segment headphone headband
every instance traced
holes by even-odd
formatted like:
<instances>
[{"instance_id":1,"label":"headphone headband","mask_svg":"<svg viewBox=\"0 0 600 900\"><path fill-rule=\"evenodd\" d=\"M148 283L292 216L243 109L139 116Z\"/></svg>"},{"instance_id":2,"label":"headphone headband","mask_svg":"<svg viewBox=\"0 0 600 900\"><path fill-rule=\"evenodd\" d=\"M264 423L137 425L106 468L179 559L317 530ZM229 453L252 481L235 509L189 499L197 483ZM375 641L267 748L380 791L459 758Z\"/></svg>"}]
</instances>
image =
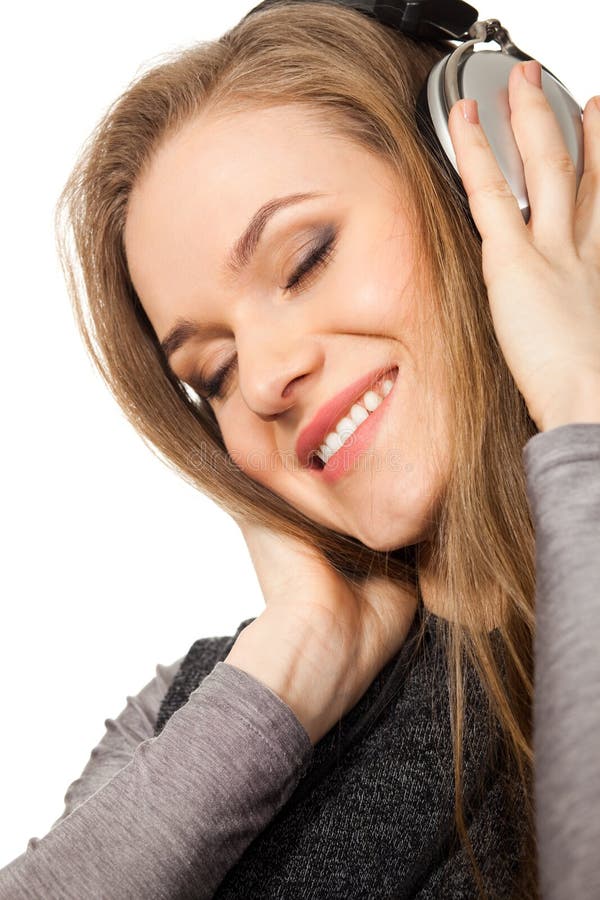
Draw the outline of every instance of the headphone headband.
<instances>
[{"instance_id":1,"label":"headphone headband","mask_svg":"<svg viewBox=\"0 0 600 900\"><path fill-rule=\"evenodd\" d=\"M478 11L462 0L323 0L328 3L354 9L368 16L375 18L383 24L393 27L414 38L425 40L437 40L441 39L462 40L470 37L469 28L478 20ZM256 12L278 5L289 5L306 2L306 0L264 0L248 13L243 19Z\"/></svg>"},{"instance_id":2,"label":"headphone headband","mask_svg":"<svg viewBox=\"0 0 600 900\"><path fill-rule=\"evenodd\" d=\"M356 10L415 39L427 41L454 40L461 42L434 64L417 97L415 112L416 122L426 144L452 180L463 202L466 217L475 227L460 175L448 126L449 111L458 100L467 97L477 100L481 124L500 168L517 200L525 221L529 220L530 208L522 160L512 130L507 84L511 68L518 63L532 58L512 41L506 29L497 18L478 21L478 10L461 0L319 0L327 4ZM583 140L582 109L561 81L542 65L542 87L562 130L566 146L575 166L578 186L583 172ZM288 6L308 0L263 0L242 19L273 6ZM482 50L473 53L476 44L496 41L501 51Z\"/></svg>"}]
</instances>

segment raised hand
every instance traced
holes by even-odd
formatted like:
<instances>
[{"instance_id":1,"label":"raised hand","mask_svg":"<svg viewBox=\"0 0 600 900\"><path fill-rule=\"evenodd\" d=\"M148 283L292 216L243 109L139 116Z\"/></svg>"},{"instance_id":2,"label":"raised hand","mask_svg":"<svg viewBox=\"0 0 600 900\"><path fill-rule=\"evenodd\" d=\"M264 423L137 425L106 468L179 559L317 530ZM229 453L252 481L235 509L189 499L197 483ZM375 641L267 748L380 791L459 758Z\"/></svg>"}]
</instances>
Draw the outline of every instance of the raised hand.
<instances>
[{"instance_id":1,"label":"raised hand","mask_svg":"<svg viewBox=\"0 0 600 900\"><path fill-rule=\"evenodd\" d=\"M535 60L512 67L508 84L512 128L522 158L531 213L527 224L494 156L478 118L475 100L460 100L451 108L449 129L473 218L482 238L482 265L495 331L506 362L527 405L530 416L541 431L572 422L600 422L600 97L590 98L584 110L584 172L577 191L574 166L566 147L558 121L541 88L541 66Z\"/></svg>"},{"instance_id":2,"label":"raised hand","mask_svg":"<svg viewBox=\"0 0 600 900\"><path fill-rule=\"evenodd\" d=\"M394 582L382 576L372 577L358 587L351 587L317 548L286 535L276 533L255 522L236 520L246 540L266 604L265 611L241 632L225 661L253 675L277 693L293 709L314 744L360 699L380 670L402 646L416 611L416 591L401 588Z\"/></svg>"}]
</instances>

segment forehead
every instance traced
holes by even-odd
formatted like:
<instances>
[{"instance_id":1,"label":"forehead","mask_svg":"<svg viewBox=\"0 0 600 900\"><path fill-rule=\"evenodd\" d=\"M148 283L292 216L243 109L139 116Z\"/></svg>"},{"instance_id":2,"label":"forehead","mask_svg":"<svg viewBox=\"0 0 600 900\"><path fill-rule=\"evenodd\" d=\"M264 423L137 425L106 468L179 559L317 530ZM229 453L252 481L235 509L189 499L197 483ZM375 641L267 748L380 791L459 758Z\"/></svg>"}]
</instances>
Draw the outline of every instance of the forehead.
<instances>
[{"instance_id":1,"label":"forehead","mask_svg":"<svg viewBox=\"0 0 600 900\"><path fill-rule=\"evenodd\" d=\"M381 175L374 156L365 166L365 150L335 133L315 111L295 103L258 110L242 111L219 117L202 113L160 145L145 172L133 188L128 206L124 237L127 260L133 283L159 336L162 324L170 324L173 318L165 308L165 297L170 298L168 306L179 310L195 287L189 283L201 273L203 283L215 284L229 248L245 228L257 208L270 199L292 192L323 191L351 202L353 193L370 189L368 184Z\"/></svg>"}]
</instances>

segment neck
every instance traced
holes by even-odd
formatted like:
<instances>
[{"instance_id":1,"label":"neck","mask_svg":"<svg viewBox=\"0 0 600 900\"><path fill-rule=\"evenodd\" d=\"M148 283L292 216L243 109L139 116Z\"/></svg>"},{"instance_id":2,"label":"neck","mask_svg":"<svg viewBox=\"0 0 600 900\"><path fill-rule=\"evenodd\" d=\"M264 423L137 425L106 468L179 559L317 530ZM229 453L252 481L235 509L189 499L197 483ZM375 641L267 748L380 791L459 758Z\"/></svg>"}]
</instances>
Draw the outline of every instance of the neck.
<instances>
[{"instance_id":1,"label":"neck","mask_svg":"<svg viewBox=\"0 0 600 900\"><path fill-rule=\"evenodd\" d=\"M424 608L430 613L441 619L455 623L472 626L477 624L489 632L504 625L504 621L500 613L499 592L498 585L492 585L482 586L478 593L480 600L475 615L468 616L458 608L431 569L430 560L430 547L420 553L419 572L419 588Z\"/></svg>"}]
</instances>

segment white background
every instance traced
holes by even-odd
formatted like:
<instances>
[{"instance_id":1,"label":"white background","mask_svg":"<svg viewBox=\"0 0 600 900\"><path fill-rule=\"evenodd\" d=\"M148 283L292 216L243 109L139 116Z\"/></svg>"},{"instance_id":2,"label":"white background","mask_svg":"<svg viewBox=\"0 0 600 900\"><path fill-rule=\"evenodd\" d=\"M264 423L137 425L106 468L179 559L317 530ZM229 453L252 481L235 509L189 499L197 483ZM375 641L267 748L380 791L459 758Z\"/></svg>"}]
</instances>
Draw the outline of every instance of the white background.
<instances>
[{"instance_id":1,"label":"white background","mask_svg":"<svg viewBox=\"0 0 600 900\"><path fill-rule=\"evenodd\" d=\"M105 729L104 718L118 716L129 694L135 694L154 676L156 662L168 664L182 656L197 637L232 634L241 620L263 611L262 596L240 531L226 514L180 479L151 453L123 416L88 359L78 336L55 252L53 226L54 205L81 145L104 111L142 67L165 52L219 36L256 3L221 0L217 3L106 0L100 5L61 0L9 5L3 11L2 73L2 215L1 385L2 393L2 528L0 674L2 735L0 741L0 868L25 850L29 837L44 835L62 812L65 789L78 777ZM584 2L531 4L513 0L478 5L479 18L499 17L518 46L539 60L566 85L582 107L599 88L595 23L585 20Z\"/></svg>"}]
</instances>

